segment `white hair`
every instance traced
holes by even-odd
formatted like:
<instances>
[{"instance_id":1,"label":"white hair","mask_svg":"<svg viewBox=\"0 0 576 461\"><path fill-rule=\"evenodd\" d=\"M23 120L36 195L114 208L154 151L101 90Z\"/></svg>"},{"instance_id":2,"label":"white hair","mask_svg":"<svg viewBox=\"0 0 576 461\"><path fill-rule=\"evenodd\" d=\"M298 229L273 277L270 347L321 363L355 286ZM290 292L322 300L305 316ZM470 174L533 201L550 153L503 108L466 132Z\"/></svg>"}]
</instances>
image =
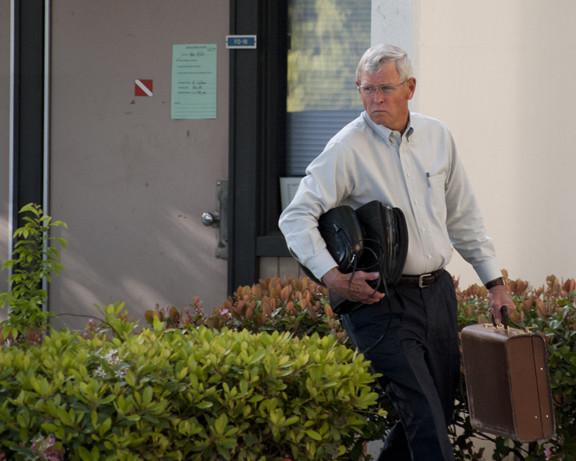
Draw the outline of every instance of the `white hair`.
<instances>
[{"instance_id":1,"label":"white hair","mask_svg":"<svg viewBox=\"0 0 576 461\"><path fill-rule=\"evenodd\" d=\"M411 63L406 52L402 49L396 46L387 44L379 44L368 49L363 55L359 61L356 70L356 81L359 81L362 73L366 72L370 74L377 72L381 66L389 62L394 62L398 73L402 81L406 80L413 77L413 71Z\"/></svg>"}]
</instances>

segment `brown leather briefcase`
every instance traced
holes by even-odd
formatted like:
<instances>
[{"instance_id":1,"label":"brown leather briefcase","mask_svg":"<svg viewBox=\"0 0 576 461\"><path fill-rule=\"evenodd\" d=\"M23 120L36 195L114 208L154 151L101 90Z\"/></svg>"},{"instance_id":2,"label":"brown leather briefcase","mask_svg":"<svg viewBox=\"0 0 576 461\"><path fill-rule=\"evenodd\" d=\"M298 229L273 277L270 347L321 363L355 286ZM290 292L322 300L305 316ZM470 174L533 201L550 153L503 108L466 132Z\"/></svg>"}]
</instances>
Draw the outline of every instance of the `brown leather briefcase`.
<instances>
[{"instance_id":1,"label":"brown leather briefcase","mask_svg":"<svg viewBox=\"0 0 576 461\"><path fill-rule=\"evenodd\" d=\"M487 432L522 442L528 442L550 438L554 434L555 425L547 362L545 341L541 335L528 332L520 329L489 324L466 326L462 331L462 349L469 410L472 426L479 431Z\"/></svg>"}]
</instances>

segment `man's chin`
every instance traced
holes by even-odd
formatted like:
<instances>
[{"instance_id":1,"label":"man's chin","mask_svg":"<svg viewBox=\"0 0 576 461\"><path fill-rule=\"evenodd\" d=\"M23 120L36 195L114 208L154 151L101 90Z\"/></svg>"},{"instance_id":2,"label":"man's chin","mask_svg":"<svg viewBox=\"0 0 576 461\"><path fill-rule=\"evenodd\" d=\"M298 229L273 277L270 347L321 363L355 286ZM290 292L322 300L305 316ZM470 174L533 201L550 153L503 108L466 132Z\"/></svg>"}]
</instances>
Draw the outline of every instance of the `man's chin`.
<instances>
[{"instance_id":1,"label":"man's chin","mask_svg":"<svg viewBox=\"0 0 576 461\"><path fill-rule=\"evenodd\" d=\"M387 114L383 112L374 112L370 114L370 118L377 124L386 126L389 124L390 120Z\"/></svg>"}]
</instances>

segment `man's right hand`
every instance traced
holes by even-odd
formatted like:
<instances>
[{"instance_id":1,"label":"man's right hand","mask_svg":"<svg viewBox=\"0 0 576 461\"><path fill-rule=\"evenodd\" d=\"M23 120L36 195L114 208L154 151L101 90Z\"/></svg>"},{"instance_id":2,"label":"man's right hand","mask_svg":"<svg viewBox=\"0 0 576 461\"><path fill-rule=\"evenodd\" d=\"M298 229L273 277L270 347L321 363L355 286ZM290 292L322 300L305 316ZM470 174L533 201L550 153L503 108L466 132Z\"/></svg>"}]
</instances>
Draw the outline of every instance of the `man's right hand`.
<instances>
[{"instance_id":1,"label":"man's right hand","mask_svg":"<svg viewBox=\"0 0 576 461\"><path fill-rule=\"evenodd\" d=\"M323 276L322 279L327 288L333 291L338 295L351 301L360 302L364 304L373 304L382 300L385 294L376 290L368 284L368 281L378 280L380 274L376 272L367 273L369 272L358 271L348 274L344 274L339 271L337 267L334 267Z\"/></svg>"}]
</instances>

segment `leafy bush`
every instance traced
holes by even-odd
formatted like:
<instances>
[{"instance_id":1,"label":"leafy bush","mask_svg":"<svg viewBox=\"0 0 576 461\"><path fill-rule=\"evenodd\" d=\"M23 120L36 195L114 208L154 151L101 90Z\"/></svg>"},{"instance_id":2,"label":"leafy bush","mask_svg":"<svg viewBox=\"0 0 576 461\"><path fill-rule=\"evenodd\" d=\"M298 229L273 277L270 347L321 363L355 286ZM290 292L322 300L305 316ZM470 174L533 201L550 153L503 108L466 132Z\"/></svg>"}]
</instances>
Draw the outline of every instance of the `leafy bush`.
<instances>
[{"instance_id":1,"label":"leafy bush","mask_svg":"<svg viewBox=\"0 0 576 461\"><path fill-rule=\"evenodd\" d=\"M19 213L24 224L14 232L14 245L13 258L3 262L3 268L12 270L9 279L9 291L0 293L0 308L10 308L9 319L3 323L0 335L0 339L13 341L24 335L29 340L40 340L45 331L48 324L49 313L43 310L43 306L47 298L47 292L42 285L44 280L50 282L53 273L57 273L62 269L59 260L59 250L55 244L65 247L67 242L62 238L50 236L50 231L56 227L67 227L64 222L55 220L44 214L42 208L35 204L27 204L20 209Z\"/></svg>"},{"instance_id":2,"label":"leafy bush","mask_svg":"<svg viewBox=\"0 0 576 461\"><path fill-rule=\"evenodd\" d=\"M355 447L378 396L370 388L375 377L368 371L368 363L359 355L338 343L334 337L306 336L294 338L292 334L280 332L252 334L248 331L230 331L217 323L225 314L225 307L211 321L220 331L203 327L186 330L168 330L181 316L172 308L164 324L153 314L153 329L136 333L137 323L128 321L122 304L107 306L100 324L91 322L84 335L67 331L53 331L45 338L48 314L42 310L47 294L41 283L60 270L58 244L65 246L65 240L49 236L51 228L66 225L44 214L39 206L30 203L22 209L24 226L16 230L14 259L6 262L3 267L12 269L10 291L0 294L1 305L10 308L9 317L3 324L0 354L0 460L49 460L216 459L295 459L330 460L348 456ZM317 304L305 281L287 308L295 312L294 305L306 309L307 315L294 315L283 329L311 332ZM251 322L253 331L261 330L261 311L267 312L277 296L291 298L288 289L276 294L277 285L271 284L270 299L254 301L244 292L245 309L236 310ZM191 326L200 321L192 315L185 321ZM322 311L327 315L331 310L325 304Z\"/></svg>"},{"instance_id":3,"label":"leafy bush","mask_svg":"<svg viewBox=\"0 0 576 461\"><path fill-rule=\"evenodd\" d=\"M337 459L362 460L361 441L376 439L390 427L390 420L373 406L380 396L370 390L374 380L363 358L341 344L348 340L329 304L325 289L306 278L290 280L268 279L252 286L241 287L208 317L197 299L191 308L181 311L173 307L149 311L146 316L153 328L136 334L137 323L128 322L122 304L106 307L100 326L92 324L85 337L68 331L54 332L43 341L49 315L41 309L47 295L42 283L60 270L58 245L65 246L65 240L49 236L52 228L66 225L43 214L40 206L29 204L22 209L24 226L16 230L14 258L3 265L12 270L9 292L0 293L0 307L10 307L9 319L2 324L0 358L0 459L32 460L153 459ZM494 442L493 460L499 461L512 453L517 460L576 460L576 308L576 280L548 276L545 286L534 289L525 281L506 278L517 307L511 319L546 336L557 425L557 435L547 442L524 445L473 431L469 421L463 386L457 401L457 420L451 432L457 460L483 460L485 454L472 443L473 436ZM460 326L488 320L487 290L477 284L461 290L456 280Z\"/></svg>"},{"instance_id":4,"label":"leafy bush","mask_svg":"<svg viewBox=\"0 0 576 461\"><path fill-rule=\"evenodd\" d=\"M518 461L539 460L576 460L576 432L574 428L576 424L576 279L561 280L553 275L547 276L544 286L533 288L527 281L520 279L511 279L505 270L506 283L512 294L517 309L511 314L511 322L528 330L543 334L547 343L549 369L557 429L555 437L543 443L523 444L476 431L471 427L466 400L465 384L463 381L457 399L457 421L452 433L457 460L486 460L483 449L478 449L472 442L472 438L483 439L493 443L494 451L491 459L501 461L512 455ZM458 317L461 327L475 323L485 323L490 321L488 294L484 287L474 284L461 290L456 279L456 289L459 307Z\"/></svg>"},{"instance_id":5,"label":"leafy bush","mask_svg":"<svg viewBox=\"0 0 576 461\"><path fill-rule=\"evenodd\" d=\"M131 334L123 340L98 334L89 338L68 331L54 332L39 345L4 348L0 354L0 450L11 459L143 460L217 460L228 459L249 460L280 459L286 456L296 460L333 460L344 455L366 423L365 412L375 403L377 395L371 391L372 376L362 356L341 345L331 336L294 338L289 333L253 334L247 331L215 330L202 327L185 331L167 330L156 320L154 329Z\"/></svg>"},{"instance_id":6,"label":"leafy bush","mask_svg":"<svg viewBox=\"0 0 576 461\"><path fill-rule=\"evenodd\" d=\"M458 460L485 460L485 452L473 443L474 437L492 442L494 447L493 459L502 460L512 452L518 460L541 459L576 460L576 350L576 279L570 279L563 281L554 276L547 277L545 285L534 289L524 280L511 278L505 273L506 282L512 293L517 309L512 315L511 320L533 331L541 332L547 339L551 383L555 406L557 429L556 437L546 443L524 445L475 431L471 426L465 397L466 393L463 380L456 402L456 421L450 432ZM205 325L215 328L248 328L252 331L292 331L297 336L315 331L322 335L333 334L343 343L347 343L347 337L328 304L326 289L305 278L282 280L278 278L271 278L254 285L241 287L210 315L206 316L198 299L191 310L181 312L173 307L148 312L148 319L161 318L175 326L190 326ZM463 289L455 279L458 304L458 319L461 328L469 324L490 322L488 291L477 283ZM364 435L369 441L384 433L390 426L390 420L372 412L370 425L364 427Z\"/></svg>"},{"instance_id":7,"label":"leafy bush","mask_svg":"<svg viewBox=\"0 0 576 461\"><path fill-rule=\"evenodd\" d=\"M211 328L219 328L246 329L253 332L274 331L283 332L287 331L299 337L309 334L316 333L322 336L332 334L344 343L348 339L330 305L325 288L306 277L284 279L273 277L264 279L254 285L240 287L208 316L205 312L201 302L196 298L190 308L180 309L173 307L160 308L146 313L146 318L150 325L155 317L163 321L171 327L207 326Z\"/></svg>"}]
</instances>

